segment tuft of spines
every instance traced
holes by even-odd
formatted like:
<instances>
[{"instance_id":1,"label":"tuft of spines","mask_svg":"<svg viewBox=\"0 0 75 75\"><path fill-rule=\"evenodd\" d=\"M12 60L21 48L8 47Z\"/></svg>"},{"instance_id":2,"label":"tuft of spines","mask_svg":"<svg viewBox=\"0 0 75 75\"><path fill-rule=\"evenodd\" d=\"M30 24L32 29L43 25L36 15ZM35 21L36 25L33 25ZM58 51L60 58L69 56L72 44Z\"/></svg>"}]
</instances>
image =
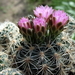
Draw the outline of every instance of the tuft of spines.
<instances>
[{"instance_id":1,"label":"tuft of spines","mask_svg":"<svg viewBox=\"0 0 75 75\"><path fill-rule=\"evenodd\" d=\"M0 75L22 75L24 74L20 74L22 73L18 70L14 68L7 68L3 70L0 72Z\"/></svg>"}]
</instances>

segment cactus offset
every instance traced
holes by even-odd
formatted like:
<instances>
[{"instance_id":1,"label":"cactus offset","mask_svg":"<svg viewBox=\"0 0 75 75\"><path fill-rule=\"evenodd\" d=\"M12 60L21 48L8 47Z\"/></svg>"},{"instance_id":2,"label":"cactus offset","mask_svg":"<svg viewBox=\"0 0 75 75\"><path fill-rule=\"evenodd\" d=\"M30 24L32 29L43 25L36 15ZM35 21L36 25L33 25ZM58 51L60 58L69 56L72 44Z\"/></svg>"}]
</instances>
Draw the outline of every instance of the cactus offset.
<instances>
[{"instance_id":1,"label":"cactus offset","mask_svg":"<svg viewBox=\"0 0 75 75\"><path fill-rule=\"evenodd\" d=\"M0 52L0 71L1 71L8 67L10 63L9 64L8 55L6 53L2 52Z\"/></svg>"},{"instance_id":2,"label":"cactus offset","mask_svg":"<svg viewBox=\"0 0 75 75\"><path fill-rule=\"evenodd\" d=\"M0 28L0 45L4 48L3 51L5 50L6 53L10 53L14 54L15 50L16 47L20 45L20 41L22 41L22 38L23 40L21 33L20 35L19 30L17 26L13 23L8 21L8 22L1 23Z\"/></svg>"}]
</instances>

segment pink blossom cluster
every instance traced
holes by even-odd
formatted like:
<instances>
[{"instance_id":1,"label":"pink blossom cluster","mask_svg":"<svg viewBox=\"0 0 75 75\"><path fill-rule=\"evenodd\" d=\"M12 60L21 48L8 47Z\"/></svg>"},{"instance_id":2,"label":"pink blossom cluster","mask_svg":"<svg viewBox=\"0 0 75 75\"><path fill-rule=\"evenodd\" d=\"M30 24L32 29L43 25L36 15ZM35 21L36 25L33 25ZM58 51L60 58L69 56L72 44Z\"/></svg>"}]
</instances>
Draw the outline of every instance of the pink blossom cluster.
<instances>
[{"instance_id":1,"label":"pink blossom cluster","mask_svg":"<svg viewBox=\"0 0 75 75\"><path fill-rule=\"evenodd\" d=\"M35 18L32 19L32 24L31 24L31 20L29 19L24 17L19 20L18 25L20 28L31 29L34 30L35 32L41 32L42 26L44 29L47 30L47 26L50 25L49 22L52 22L51 24L52 24L51 26L54 26L55 27L58 28L58 24L60 28L61 26L65 26L68 23L69 18L66 13L63 11L62 10L54 10L54 9L52 9L53 8L46 5L46 6L42 6L43 5L40 6L35 8L35 10L32 11L34 12ZM33 24L33 25L32 25ZM32 26L31 26L32 25Z\"/></svg>"}]
</instances>

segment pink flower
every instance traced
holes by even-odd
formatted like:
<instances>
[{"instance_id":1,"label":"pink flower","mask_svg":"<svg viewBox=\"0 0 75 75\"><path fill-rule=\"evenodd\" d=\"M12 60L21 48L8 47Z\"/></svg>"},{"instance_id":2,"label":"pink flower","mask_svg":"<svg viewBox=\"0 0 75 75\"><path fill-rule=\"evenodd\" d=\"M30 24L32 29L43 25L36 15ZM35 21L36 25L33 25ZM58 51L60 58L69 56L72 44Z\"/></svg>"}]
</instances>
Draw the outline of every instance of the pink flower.
<instances>
[{"instance_id":1,"label":"pink flower","mask_svg":"<svg viewBox=\"0 0 75 75\"><path fill-rule=\"evenodd\" d=\"M53 12L53 11L52 7L46 6L48 5L44 6L41 5L41 6L35 8L37 9L33 10L35 16L38 17L42 17L46 19L47 20Z\"/></svg>"},{"instance_id":2,"label":"pink flower","mask_svg":"<svg viewBox=\"0 0 75 75\"><path fill-rule=\"evenodd\" d=\"M52 25L55 25L57 28L58 24L59 26L63 26L67 24L69 19L69 18L65 12L61 10L55 10L53 14L52 15Z\"/></svg>"},{"instance_id":3,"label":"pink flower","mask_svg":"<svg viewBox=\"0 0 75 75\"><path fill-rule=\"evenodd\" d=\"M42 29L44 29L45 31L46 27L46 22L44 18L36 18L33 20L34 28L36 32L43 31Z\"/></svg>"},{"instance_id":4,"label":"pink flower","mask_svg":"<svg viewBox=\"0 0 75 75\"><path fill-rule=\"evenodd\" d=\"M31 28L30 22L28 18L25 18L23 17L19 20L18 25L20 28L25 28L26 29Z\"/></svg>"}]
</instances>

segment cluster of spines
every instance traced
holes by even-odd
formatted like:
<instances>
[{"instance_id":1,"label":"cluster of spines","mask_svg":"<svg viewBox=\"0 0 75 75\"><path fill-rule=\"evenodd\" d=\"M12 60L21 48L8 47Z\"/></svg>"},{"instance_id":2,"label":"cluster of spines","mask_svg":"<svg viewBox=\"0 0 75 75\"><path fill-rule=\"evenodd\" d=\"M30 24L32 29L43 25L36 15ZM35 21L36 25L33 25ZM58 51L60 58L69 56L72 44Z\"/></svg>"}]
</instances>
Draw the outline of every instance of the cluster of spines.
<instances>
[{"instance_id":1,"label":"cluster of spines","mask_svg":"<svg viewBox=\"0 0 75 75\"><path fill-rule=\"evenodd\" d=\"M22 75L24 74L20 74L22 73L18 70L14 68L7 68L3 70L0 72L0 75Z\"/></svg>"}]
</instances>

